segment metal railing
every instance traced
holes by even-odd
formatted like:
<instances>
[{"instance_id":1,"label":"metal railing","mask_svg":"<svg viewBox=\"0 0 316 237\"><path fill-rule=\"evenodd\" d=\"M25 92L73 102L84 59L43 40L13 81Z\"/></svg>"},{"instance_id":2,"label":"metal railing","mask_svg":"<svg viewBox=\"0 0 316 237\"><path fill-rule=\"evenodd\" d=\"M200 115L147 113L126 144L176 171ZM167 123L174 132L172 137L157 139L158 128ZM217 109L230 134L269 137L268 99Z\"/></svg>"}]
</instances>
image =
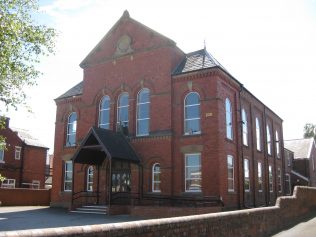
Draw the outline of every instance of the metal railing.
<instances>
[{"instance_id":1,"label":"metal railing","mask_svg":"<svg viewBox=\"0 0 316 237\"><path fill-rule=\"evenodd\" d=\"M130 205L145 205L164 206L185 207L183 206L190 207L199 207L220 206L224 206L222 199L218 196L202 196L204 197L198 196L197 197L191 196L172 196L168 195L150 194L143 194L142 196L138 193L122 192L118 192L111 195L111 204Z\"/></svg>"}]
</instances>

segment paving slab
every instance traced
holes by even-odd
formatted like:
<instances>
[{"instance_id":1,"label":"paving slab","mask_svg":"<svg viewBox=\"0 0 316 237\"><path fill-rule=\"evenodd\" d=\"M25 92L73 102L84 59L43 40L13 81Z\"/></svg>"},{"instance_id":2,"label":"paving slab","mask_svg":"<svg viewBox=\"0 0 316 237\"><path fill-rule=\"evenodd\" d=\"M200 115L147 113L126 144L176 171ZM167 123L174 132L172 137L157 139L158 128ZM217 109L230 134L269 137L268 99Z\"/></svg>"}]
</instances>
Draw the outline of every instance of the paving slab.
<instances>
[{"instance_id":1,"label":"paving slab","mask_svg":"<svg viewBox=\"0 0 316 237\"><path fill-rule=\"evenodd\" d=\"M291 228L292 229L285 230L277 234L272 236L273 237L315 237L316 235L316 217L304 222L302 222Z\"/></svg>"},{"instance_id":2,"label":"paving slab","mask_svg":"<svg viewBox=\"0 0 316 237\"><path fill-rule=\"evenodd\" d=\"M93 225L98 224L116 223L134 221L142 219L140 218L132 217L128 215L118 215L114 216L91 214L72 213L68 212L68 210L60 208L51 208L47 206L27 206L23 207L19 206L20 207L0 207L0 232L20 230L34 229L51 228L73 226Z\"/></svg>"}]
</instances>

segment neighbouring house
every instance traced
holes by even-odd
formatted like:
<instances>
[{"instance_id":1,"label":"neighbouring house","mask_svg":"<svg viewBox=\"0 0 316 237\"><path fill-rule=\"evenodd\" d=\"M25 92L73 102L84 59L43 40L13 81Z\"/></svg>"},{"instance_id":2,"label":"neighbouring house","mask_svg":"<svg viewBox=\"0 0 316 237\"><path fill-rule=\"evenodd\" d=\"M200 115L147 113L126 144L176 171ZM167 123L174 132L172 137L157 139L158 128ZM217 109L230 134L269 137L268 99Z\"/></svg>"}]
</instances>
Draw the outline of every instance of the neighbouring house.
<instances>
[{"instance_id":1,"label":"neighbouring house","mask_svg":"<svg viewBox=\"0 0 316 237\"><path fill-rule=\"evenodd\" d=\"M285 148L284 149L284 159L285 165L284 163L285 168L284 185L284 194L289 195L291 195L294 187L292 184L291 180L291 176L293 171L293 164L294 156L294 152Z\"/></svg>"},{"instance_id":2,"label":"neighbouring house","mask_svg":"<svg viewBox=\"0 0 316 237\"><path fill-rule=\"evenodd\" d=\"M24 188L43 189L45 184L45 165L48 148L38 140L31 136L27 130L10 127L9 124L10 119L6 117L5 128L0 130L0 135L5 137L6 148L0 150L0 174L6 178L1 184L1 188Z\"/></svg>"},{"instance_id":3,"label":"neighbouring house","mask_svg":"<svg viewBox=\"0 0 316 237\"><path fill-rule=\"evenodd\" d=\"M223 205L223 209L232 209L270 205L274 204L277 197L284 194L284 159L282 119L258 99L224 68L205 48L191 53L184 53L173 41L130 17L126 10L123 15L80 64L83 71L83 80L54 100L57 104L54 155L54 172L51 205L74 208L81 205L93 203L107 205L113 208L124 204L131 205L157 205L188 206Z\"/></svg>"},{"instance_id":4,"label":"neighbouring house","mask_svg":"<svg viewBox=\"0 0 316 237\"><path fill-rule=\"evenodd\" d=\"M294 155L291 176L292 182L292 186L299 185L303 185L316 187L316 144L314 138L307 138L303 139L298 139L288 140L284 141L284 145L287 150L293 151Z\"/></svg>"}]
</instances>

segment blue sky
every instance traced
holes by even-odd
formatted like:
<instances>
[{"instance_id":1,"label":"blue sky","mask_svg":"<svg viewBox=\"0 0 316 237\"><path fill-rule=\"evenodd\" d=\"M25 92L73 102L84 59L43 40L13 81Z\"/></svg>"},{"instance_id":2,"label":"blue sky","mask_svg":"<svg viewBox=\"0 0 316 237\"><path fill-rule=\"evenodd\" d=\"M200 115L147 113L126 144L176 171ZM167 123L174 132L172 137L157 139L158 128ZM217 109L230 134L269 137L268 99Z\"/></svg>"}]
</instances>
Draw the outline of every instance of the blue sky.
<instances>
[{"instance_id":1,"label":"blue sky","mask_svg":"<svg viewBox=\"0 0 316 237\"><path fill-rule=\"evenodd\" d=\"M215 1L209 0L182 1L178 0L170 1L163 0L151 3L144 0L122 1L112 0L45 0L40 2L42 14L37 17L37 21L47 24L56 28L59 33L55 55L43 59L40 68L43 73L37 87L28 90L29 102L33 109L33 114L27 114L22 108L17 112L10 112L12 126L28 129L53 151L54 129L56 107L53 99L57 97L77 83L81 81L83 77L79 64L83 59L127 9L132 17L138 21L174 40L184 52L191 52L202 48L205 40L207 49L222 65L248 89L284 120L284 135L286 139L299 138L303 136L303 127L306 122L316 123L315 95L316 87L316 0L270 0L262 1L242 0L238 1L228 0Z\"/></svg>"}]
</instances>

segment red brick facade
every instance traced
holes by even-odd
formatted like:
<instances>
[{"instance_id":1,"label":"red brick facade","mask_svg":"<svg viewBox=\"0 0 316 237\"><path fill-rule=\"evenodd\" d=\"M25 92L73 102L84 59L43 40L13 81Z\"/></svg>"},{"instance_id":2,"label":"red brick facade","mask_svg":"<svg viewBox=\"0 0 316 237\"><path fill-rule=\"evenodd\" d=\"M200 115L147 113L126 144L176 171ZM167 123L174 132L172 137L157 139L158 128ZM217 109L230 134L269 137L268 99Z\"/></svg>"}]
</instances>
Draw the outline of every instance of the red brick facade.
<instances>
[{"instance_id":1,"label":"red brick facade","mask_svg":"<svg viewBox=\"0 0 316 237\"><path fill-rule=\"evenodd\" d=\"M174 42L134 20L126 12L81 64L84 76L81 90L73 94L67 94L56 99L57 109L56 119L54 172L52 196L52 206L69 206L71 201L71 192L64 192L64 163L72 158L79 146L66 147L67 128L68 116L75 111L77 115L76 145L80 144L92 126L98 126L100 101L104 95L110 96L110 129L116 131L118 97L123 92L127 92L129 96L128 117L129 141L141 160L141 166L132 165L132 192L152 193L152 166L159 162L161 169L160 182L161 195L202 197L217 196L221 198L225 208L240 208L275 204L276 197L283 194L284 166L282 120L247 90L220 65L204 67L204 58L202 68L179 73L175 73L175 69L189 56L182 52ZM148 88L150 92L150 124L148 136L136 136L136 127L137 95L142 88ZM198 92L200 107L199 113L200 133L184 134L184 101L189 92ZM185 158L186 154L200 154L201 189L198 193L186 191L185 175L186 177ZM86 184L87 166L82 165L75 168L74 175L74 192L83 191ZM231 101L232 120L231 124L233 139L226 138L226 116L225 101L227 97ZM234 185L233 190L228 191L227 155L233 156L233 179ZM247 116L248 146L242 144L242 126L241 109L245 109ZM248 159L250 188L249 192L244 191L244 159ZM105 168L101 167L99 185L103 200L106 186ZM256 150L256 118L260 120L261 151ZM258 162L262 162L262 191L258 191ZM271 137L271 155L267 150L267 125L269 126ZM119 48L124 37L130 40L125 46L124 53ZM272 177L271 192L269 191L268 172L271 165ZM278 190L278 169L280 169L281 190ZM278 132L279 154L277 159L277 146L276 131Z\"/></svg>"},{"instance_id":2,"label":"red brick facade","mask_svg":"<svg viewBox=\"0 0 316 237\"><path fill-rule=\"evenodd\" d=\"M39 188L44 188L45 184L45 168L46 164L47 148L39 144L37 140L34 140L35 144L28 136L28 140L25 140L24 138L26 131L9 127L9 118L6 121L6 127L0 131L1 136L5 137L6 144L6 148L3 152L2 160L0 160L0 171L1 175L8 179L15 180L15 188L32 188L32 183L39 181ZM16 149L20 149L20 155L16 155ZM34 188L38 188L38 186L33 185ZM20 131L22 131L22 136L20 136Z\"/></svg>"}]
</instances>

